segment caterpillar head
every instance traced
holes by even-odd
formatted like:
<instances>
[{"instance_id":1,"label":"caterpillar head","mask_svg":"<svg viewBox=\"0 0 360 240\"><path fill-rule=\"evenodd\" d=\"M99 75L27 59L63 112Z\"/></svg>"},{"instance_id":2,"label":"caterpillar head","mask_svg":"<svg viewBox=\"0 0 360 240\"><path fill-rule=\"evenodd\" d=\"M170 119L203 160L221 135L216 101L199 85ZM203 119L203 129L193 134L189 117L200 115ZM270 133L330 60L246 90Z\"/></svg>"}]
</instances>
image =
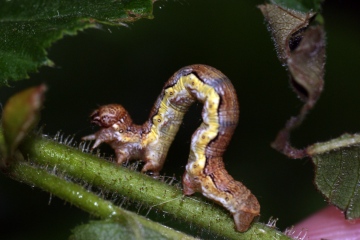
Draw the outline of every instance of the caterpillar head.
<instances>
[{"instance_id":1,"label":"caterpillar head","mask_svg":"<svg viewBox=\"0 0 360 240\"><path fill-rule=\"evenodd\" d=\"M100 107L96 110L90 115L91 121L91 123L98 125L98 126L107 128L112 126L115 124L117 124L121 126L126 126L126 127L132 124L132 120L130 116L123 106L118 104L108 104L110 105L105 105Z\"/></svg>"}]
</instances>

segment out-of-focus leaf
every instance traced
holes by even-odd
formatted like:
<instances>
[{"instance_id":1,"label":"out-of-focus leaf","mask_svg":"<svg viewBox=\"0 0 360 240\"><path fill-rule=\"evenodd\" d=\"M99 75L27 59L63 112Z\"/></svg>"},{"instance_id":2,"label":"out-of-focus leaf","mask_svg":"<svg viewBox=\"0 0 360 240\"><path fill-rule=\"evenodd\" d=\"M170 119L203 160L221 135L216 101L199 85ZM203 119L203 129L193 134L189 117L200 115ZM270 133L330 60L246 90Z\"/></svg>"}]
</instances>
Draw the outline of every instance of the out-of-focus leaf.
<instances>
[{"instance_id":1,"label":"out-of-focus leaf","mask_svg":"<svg viewBox=\"0 0 360 240\"><path fill-rule=\"evenodd\" d=\"M271 31L280 61L286 66L289 71L291 86L299 97L305 102L298 116L291 117L284 127L278 134L271 146L291 158L301 158L306 156L305 150L300 150L291 146L290 141L290 134L292 130L300 125L309 111L312 109L320 96L323 89L324 82L323 78L324 74L325 58L325 33L322 25L311 26L310 24L315 16L315 12L310 11L306 13L271 4L267 4L259 6L268 24Z\"/></svg>"},{"instance_id":2,"label":"out-of-focus leaf","mask_svg":"<svg viewBox=\"0 0 360 240\"><path fill-rule=\"evenodd\" d=\"M90 223L81 225L72 230L73 234L69 238L69 240L102 240L115 239L113 240L120 239L157 239L161 240L170 239L163 235L159 232L148 229L139 224L131 227L131 228L110 220L104 220L100 221L91 221ZM137 229L137 231L134 230Z\"/></svg>"},{"instance_id":3,"label":"out-of-focus leaf","mask_svg":"<svg viewBox=\"0 0 360 240\"><path fill-rule=\"evenodd\" d=\"M335 205L343 210L347 219L353 219L360 218L360 135L356 134L352 135L346 133L345 135L327 142L315 144L307 148L307 153L311 156L316 168L315 175L315 183L317 187L330 203Z\"/></svg>"},{"instance_id":4,"label":"out-of-focus leaf","mask_svg":"<svg viewBox=\"0 0 360 240\"><path fill-rule=\"evenodd\" d=\"M7 84L9 80L19 80L27 77L27 72L35 72L41 66L46 65L51 66L52 62L46 56L47 54L45 50L55 41L62 38L66 34L74 35L78 31L86 28L99 26L99 23L114 25L122 25L127 22L132 22L141 18L152 18L152 6L153 4L151 0L126 0L122 1L104 0L100 1L94 0L79 0L75 1L67 0L50 1L28 0L0 0L0 70L0 87Z\"/></svg>"},{"instance_id":5,"label":"out-of-focus leaf","mask_svg":"<svg viewBox=\"0 0 360 240\"><path fill-rule=\"evenodd\" d=\"M40 86L27 89L23 91L12 96L5 105L2 116L2 125L3 131L6 147L6 156L11 157L14 153L17 148L26 135L32 128L37 122L39 118L42 105L44 97L44 93L46 90L46 85L40 85Z\"/></svg>"},{"instance_id":6,"label":"out-of-focus leaf","mask_svg":"<svg viewBox=\"0 0 360 240\"><path fill-rule=\"evenodd\" d=\"M6 159L7 151L5 143L5 139L4 138L2 129L0 127L0 169L2 169L6 167Z\"/></svg>"}]
</instances>

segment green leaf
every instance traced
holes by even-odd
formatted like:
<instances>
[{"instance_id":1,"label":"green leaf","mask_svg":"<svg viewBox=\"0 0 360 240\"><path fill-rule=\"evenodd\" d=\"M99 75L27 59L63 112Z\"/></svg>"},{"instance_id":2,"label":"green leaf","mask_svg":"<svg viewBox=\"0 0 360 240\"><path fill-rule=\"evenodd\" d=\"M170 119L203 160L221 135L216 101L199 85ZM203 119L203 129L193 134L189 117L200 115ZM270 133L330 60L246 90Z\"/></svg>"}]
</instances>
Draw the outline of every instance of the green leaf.
<instances>
[{"instance_id":1,"label":"green leaf","mask_svg":"<svg viewBox=\"0 0 360 240\"><path fill-rule=\"evenodd\" d=\"M0 35L2 36L0 42L0 86L7 85L9 80L19 80L28 77L27 72L36 72L38 68L43 65L52 66L53 64L46 56L46 49L55 41L62 38L65 34L74 35L78 31L86 28L99 26L98 23L122 26L127 22L132 22L142 18L152 18L152 0L125 0L121 1L105 0L100 1L94 0L84 0L72 1L68 0L50 1L28 0L0 0Z\"/></svg>"},{"instance_id":2,"label":"green leaf","mask_svg":"<svg viewBox=\"0 0 360 240\"><path fill-rule=\"evenodd\" d=\"M314 145L307 148L307 152L311 156L316 168L315 173L315 183L318 189L328 200L331 203L343 210L347 219L353 219L360 218L360 150L359 146L360 142L360 135L356 134L352 135L346 133L345 135L327 142L314 144Z\"/></svg>"},{"instance_id":3,"label":"green leaf","mask_svg":"<svg viewBox=\"0 0 360 240\"><path fill-rule=\"evenodd\" d=\"M6 149L5 156L10 157L13 155L20 143L31 129L35 126L39 118L42 105L44 97L44 93L46 89L45 85L40 85L40 86L27 89L21 92L16 94L9 99L4 108L2 116L2 124L4 131L4 136L6 145Z\"/></svg>"},{"instance_id":4,"label":"green leaf","mask_svg":"<svg viewBox=\"0 0 360 240\"><path fill-rule=\"evenodd\" d=\"M167 237L160 233L160 232L145 228L141 224L136 225L131 228L110 220L104 220L102 221L91 221L90 223L81 225L72 230L73 234L68 238L71 240L102 240L115 239L113 240L120 239L159 239L157 240L166 239L171 239ZM138 229L136 233L134 232L134 228Z\"/></svg>"},{"instance_id":5,"label":"green leaf","mask_svg":"<svg viewBox=\"0 0 360 240\"><path fill-rule=\"evenodd\" d=\"M269 1L273 4L279 5L283 7L298 11L305 12L312 11L319 12L321 8L321 3L324 1L322 0L271 0Z\"/></svg>"}]
</instances>

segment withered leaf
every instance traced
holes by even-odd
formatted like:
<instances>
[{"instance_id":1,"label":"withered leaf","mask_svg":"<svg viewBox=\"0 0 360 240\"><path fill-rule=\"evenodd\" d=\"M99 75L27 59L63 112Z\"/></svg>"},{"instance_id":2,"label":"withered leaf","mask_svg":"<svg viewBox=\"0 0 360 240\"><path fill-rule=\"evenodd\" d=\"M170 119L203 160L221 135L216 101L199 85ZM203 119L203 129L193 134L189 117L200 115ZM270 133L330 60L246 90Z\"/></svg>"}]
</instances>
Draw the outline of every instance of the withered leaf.
<instances>
[{"instance_id":1,"label":"withered leaf","mask_svg":"<svg viewBox=\"0 0 360 240\"><path fill-rule=\"evenodd\" d=\"M313 26L309 25L314 18L316 13L312 12L305 13L296 11L272 4L267 4L259 6L267 22L273 38L277 51L279 59L289 70L290 80L290 84L298 96L305 102L298 116L291 117L284 127L278 134L271 146L291 158L301 158L307 155L305 150L300 150L291 146L290 141L290 134L293 129L300 125L307 114L313 107L317 101L323 89L324 82L323 78L324 74L325 58L325 34L322 25Z\"/></svg>"},{"instance_id":2,"label":"withered leaf","mask_svg":"<svg viewBox=\"0 0 360 240\"><path fill-rule=\"evenodd\" d=\"M301 39L301 32L309 25L310 19L316 14L312 12L306 13L300 12L289 9L284 8L278 5L270 4L266 4L264 5L260 5L259 8L262 12L268 24L269 29L272 34L277 53L280 60L285 63L291 50L294 46L293 45Z\"/></svg>"},{"instance_id":3,"label":"withered leaf","mask_svg":"<svg viewBox=\"0 0 360 240\"><path fill-rule=\"evenodd\" d=\"M280 6L267 4L260 7L267 21L275 43L280 61L286 66L289 71L291 85L299 97L305 102L298 116L290 118L285 127L278 134L276 140L271 144L274 148L288 156L294 158L301 158L306 156L310 156L315 166L315 183L317 187L330 203L335 205L343 210L347 219L353 219L360 218L360 135L356 134L352 135L346 134L336 139L331 140L327 142L315 144L305 149L300 150L291 146L290 141L290 134L293 129L301 124L306 115L314 106L320 96L323 89L324 82L325 48L325 33L322 25L311 25L311 22L314 18L315 14L312 12L305 13L293 11Z\"/></svg>"},{"instance_id":4,"label":"withered leaf","mask_svg":"<svg viewBox=\"0 0 360 240\"><path fill-rule=\"evenodd\" d=\"M310 27L304 32L302 41L296 49L290 53L287 62L288 67L291 74L294 89L301 98L312 108L320 96L323 89L324 82L323 78L324 74L325 56L325 34L322 26L317 26L313 27ZM297 85L301 85L299 90Z\"/></svg>"}]
</instances>

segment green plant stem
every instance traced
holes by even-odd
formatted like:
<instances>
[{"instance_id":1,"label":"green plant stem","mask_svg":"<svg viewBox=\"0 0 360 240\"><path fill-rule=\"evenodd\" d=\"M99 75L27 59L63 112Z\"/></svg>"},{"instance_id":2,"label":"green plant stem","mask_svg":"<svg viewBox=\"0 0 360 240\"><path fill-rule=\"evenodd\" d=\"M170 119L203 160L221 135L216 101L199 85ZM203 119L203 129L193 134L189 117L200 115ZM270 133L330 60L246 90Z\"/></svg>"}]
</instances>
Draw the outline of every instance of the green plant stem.
<instances>
[{"instance_id":1,"label":"green plant stem","mask_svg":"<svg viewBox=\"0 0 360 240\"><path fill-rule=\"evenodd\" d=\"M27 184L36 186L53 194L92 214L93 215L106 219L111 219L122 224L127 226L136 235L139 231L137 230L140 223L148 231L154 231L159 232L171 239L193 239L193 238L157 223L149 220L143 217L128 211L122 209L116 206L112 203L86 190L80 185L67 181L40 168L32 166L25 162L17 162L12 165L11 170L11 176L19 181L26 182Z\"/></svg>"},{"instance_id":2,"label":"green plant stem","mask_svg":"<svg viewBox=\"0 0 360 240\"><path fill-rule=\"evenodd\" d=\"M348 147L355 145L358 145L360 142L360 135L358 134L344 134L339 137L325 142L321 142L311 145L306 149L307 153L311 156L319 154L327 153L328 152L337 150L341 148Z\"/></svg>"},{"instance_id":3,"label":"green plant stem","mask_svg":"<svg viewBox=\"0 0 360 240\"><path fill-rule=\"evenodd\" d=\"M218 206L201 201L197 198L191 197L184 197L180 189L140 173L116 165L103 159L49 139L33 136L26 139L20 147L23 156L36 165L45 166L52 168L56 166L56 169L66 175L99 187L103 191L115 192L150 208L163 211L182 221L186 222L201 229L205 229L213 233L228 239L248 239L254 237L258 239L290 239L278 231L263 224L259 223L254 224L250 230L245 233L239 233L234 230L234 224L231 215ZM71 198L66 200L72 203Z\"/></svg>"}]
</instances>

